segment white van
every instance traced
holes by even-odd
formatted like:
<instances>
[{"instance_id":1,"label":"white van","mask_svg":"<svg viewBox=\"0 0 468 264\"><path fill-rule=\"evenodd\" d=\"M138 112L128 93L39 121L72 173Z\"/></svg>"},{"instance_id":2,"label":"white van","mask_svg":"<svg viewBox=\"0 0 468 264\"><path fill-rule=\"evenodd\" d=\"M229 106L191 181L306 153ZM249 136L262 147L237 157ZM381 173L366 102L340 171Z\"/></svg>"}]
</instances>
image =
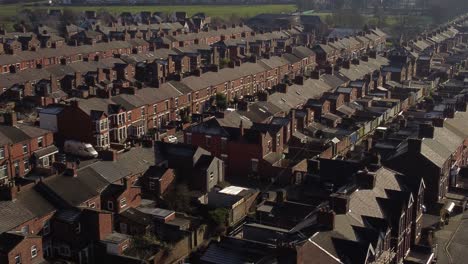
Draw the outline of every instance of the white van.
<instances>
[{"instance_id":1,"label":"white van","mask_svg":"<svg viewBox=\"0 0 468 264\"><path fill-rule=\"evenodd\" d=\"M64 152L67 153L82 157L89 158L96 158L98 157L98 153L93 147L91 144L77 141L73 140L66 140L64 144Z\"/></svg>"}]
</instances>

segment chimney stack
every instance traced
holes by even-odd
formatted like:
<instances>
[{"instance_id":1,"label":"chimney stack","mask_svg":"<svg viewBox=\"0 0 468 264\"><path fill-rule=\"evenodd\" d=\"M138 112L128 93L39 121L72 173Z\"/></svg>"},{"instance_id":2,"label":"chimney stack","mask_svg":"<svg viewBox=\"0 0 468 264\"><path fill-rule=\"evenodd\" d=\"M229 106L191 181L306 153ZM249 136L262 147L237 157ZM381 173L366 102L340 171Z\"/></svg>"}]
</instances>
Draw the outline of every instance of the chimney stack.
<instances>
[{"instance_id":1,"label":"chimney stack","mask_svg":"<svg viewBox=\"0 0 468 264\"><path fill-rule=\"evenodd\" d=\"M333 207L333 210L338 214L346 214L349 210L349 200L350 200L349 196L345 195L337 194L335 193L330 196L331 200L331 203Z\"/></svg>"},{"instance_id":2,"label":"chimney stack","mask_svg":"<svg viewBox=\"0 0 468 264\"><path fill-rule=\"evenodd\" d=\"M240 131L240 136L243 137L244 135L244 131L243 120L241 120L240 123L239 127Z\"/></svg>"},{"instance_id":3,"label":"chimney stack","mask_svg":"<svg viewBox=\"0 0 468 264\"><path fill-rule=\"evenodd\" d=\"M0 200L7 201L15 201L19 190L19 186L17 187L13 181L12 181L5 185L0 187Z\"/></svg>"},{"instance_id":4,"label":"chimney stack","mask_svg":"<svg viewBox=\"0 0 468 264\"><path fill-rule=\"evenodd\" d=\"M434 137L434 133L435 129L433 125L434 124L428 123L424 123L419 125L419 138L432 138Z\"/></svg>"},{"instance_id":5,"label":"chimney stack","mask_svg":"<svg viewBox=\"0 0 468 264\"><path fill-rule=\"evenodd\" d=\"M414 138L410 138L407 140L408 146L408 151L412 153L420 153L421 149L422 140Z\"/></svg>"},{"instance_id":6,"label":"chimney stack","mask_svg":"<svg viewBox=\"0 0 468 264\"><path fill-rule=\"evenodd\" d=\"M375 173L367 171L368 170L360 170L362 171L358 171L355 175L356 182L360 188L364 189L368 189L371 190L375 187L376 177Z\"/></svg>"},{"instance_id":7,"label":"chimney stack","mask_svg":"<svg viewBox=\"0 0 468 264\"><path fill-rule=\"evenodd\" d=\"M319 226L326 229L327 230L334 230L335 226L335 215L336 215L334 211L323 208L324 209L320 209L317 213L317 222Z\"/></svg>"},{"instance_id":8,"label":"chimney stack","mask_svg":"<svg viewBox=\"0 0 468 264\"><path fill-rule=\"evenodd\" d=\"M17 124L17 113L13 111L12 111L4 114L4 124L10 126L16 126Z\"/></svg>"}]
</instances>

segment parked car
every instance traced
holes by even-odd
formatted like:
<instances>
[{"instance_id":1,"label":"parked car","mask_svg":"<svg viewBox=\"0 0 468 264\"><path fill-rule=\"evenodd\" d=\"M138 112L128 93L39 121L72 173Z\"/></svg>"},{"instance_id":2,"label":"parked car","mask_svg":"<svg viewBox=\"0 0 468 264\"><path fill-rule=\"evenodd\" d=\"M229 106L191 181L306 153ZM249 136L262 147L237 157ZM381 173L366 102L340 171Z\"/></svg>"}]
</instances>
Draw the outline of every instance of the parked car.
<instances>
[{"instance_id":1,"label":"parked car","mask_svg":"<svg viewBox=\"0 0 468 264\"><path fill-rule=\"evenodd\" d=\"M173 135L169 135L167 138L169 143L178 143L178 139L177 137Z\"/></svg>"},{"instance_id":2,"label":"parked car","mask_svg":"<svg viewBox=\"0 0 468 264\"><path fill-rule=\"evenodd\" d=\"M96 158L98 157L98 153L93 147L91 144L73 140L66 140L64 144L64 151L69 154L75 155L80 157L89 158Z\"/></svg>"}]
</instances>

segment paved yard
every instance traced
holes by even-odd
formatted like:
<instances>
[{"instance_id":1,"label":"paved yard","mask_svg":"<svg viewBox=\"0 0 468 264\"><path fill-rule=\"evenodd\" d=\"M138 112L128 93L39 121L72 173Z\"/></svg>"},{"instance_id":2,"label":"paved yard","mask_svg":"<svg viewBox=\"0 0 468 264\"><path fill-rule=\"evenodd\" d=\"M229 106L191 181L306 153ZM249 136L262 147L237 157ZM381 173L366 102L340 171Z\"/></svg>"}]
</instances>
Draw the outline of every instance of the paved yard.
<instances>
[{"instance_id":1,"label":"paved yard","mask_svg":"<svg viewBox=\"0 0 468 264\"><path fill-rule=\"evenodd\" d=\"M435 233L439 247L438 248L438 263L445 264L461 264L468 263L468 212L464 212L466 213L452 217L449 225L445 226L444 229L439 231Z\"/></svg>"}]
</instances>

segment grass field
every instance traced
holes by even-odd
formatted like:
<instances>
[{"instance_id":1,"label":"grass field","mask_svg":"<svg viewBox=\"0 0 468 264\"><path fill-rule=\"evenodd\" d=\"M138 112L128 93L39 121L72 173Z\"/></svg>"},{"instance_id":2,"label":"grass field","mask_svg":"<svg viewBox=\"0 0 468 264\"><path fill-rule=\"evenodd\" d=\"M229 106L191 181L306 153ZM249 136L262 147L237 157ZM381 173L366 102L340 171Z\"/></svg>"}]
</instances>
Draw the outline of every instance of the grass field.
<instances>
[{"instance_id":1,"label":"grass field","mask_svg":"<svg viewBox=\"0 0 468 264\"><path fill-rule=\"evenodd\" d=\"M185 6L181 5L167 6L149 5L147 6L81 6L59 7L52 7L55 9L68 9L77 11L94 10L106 10L114 14L118 14L122 12L130 12L134 13L144 11L171 13L177 11L184 11L191 15L199 12L203 12L208 15L214 17L228 18L233 15L245 18L254 16L263 13L288 13L296 10L296 5L218 5L191 5ZM39 8L46 9L50 7L42 6L39 7L17 4L11 5L2 5L0 9L0 19L10 18L23 9L28 8L32 9Z\"/></svg>"}]
</instances>

